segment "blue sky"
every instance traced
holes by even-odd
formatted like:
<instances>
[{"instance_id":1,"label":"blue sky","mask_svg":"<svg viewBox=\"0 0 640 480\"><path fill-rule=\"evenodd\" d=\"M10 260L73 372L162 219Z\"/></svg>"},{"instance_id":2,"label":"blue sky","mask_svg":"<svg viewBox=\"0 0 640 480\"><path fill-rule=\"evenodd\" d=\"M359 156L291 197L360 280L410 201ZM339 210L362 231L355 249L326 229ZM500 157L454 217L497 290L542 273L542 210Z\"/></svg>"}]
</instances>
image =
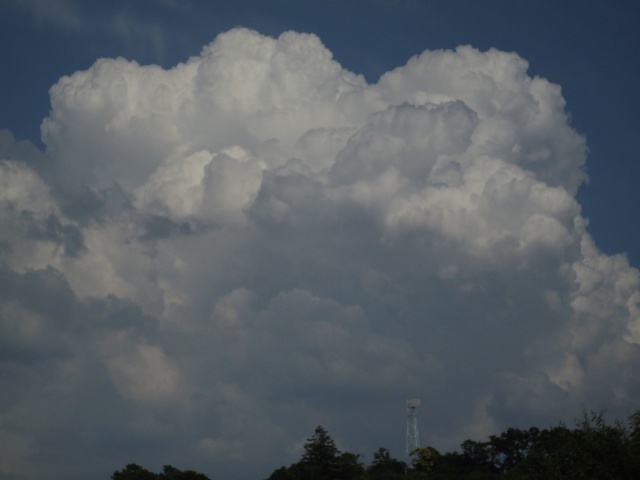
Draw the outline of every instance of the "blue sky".
<instances>
[{"instance_id":1,"label":"blue sky","mask_svg":"<svg viewBox=\"0 0 640 480\"><path fill-rule=\"evenodd\" d=\"M640 112L640 6L631 1L359 1L11 0L0 3L0 439L0 479L104 478L131 461L157 471L165 464L201 471L213 478L253 480L298 459L304 441L322 424L341 448L370 457L381 446L403 455L406 398L419 398L420 443L448 452L468 438L479 440L507 428L569 424L584 406L624 419L640 407L640 257L638 136Z\"/></svg>"}]
</instances>

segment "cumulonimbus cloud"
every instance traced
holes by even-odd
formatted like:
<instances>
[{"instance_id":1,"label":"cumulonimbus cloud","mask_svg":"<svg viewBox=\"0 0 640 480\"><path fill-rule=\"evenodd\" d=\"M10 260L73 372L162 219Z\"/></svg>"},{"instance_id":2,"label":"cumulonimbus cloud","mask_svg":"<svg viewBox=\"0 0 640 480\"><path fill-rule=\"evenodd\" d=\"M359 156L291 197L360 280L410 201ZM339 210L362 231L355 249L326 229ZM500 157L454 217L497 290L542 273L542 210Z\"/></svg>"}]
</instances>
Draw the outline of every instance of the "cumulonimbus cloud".
<instances>
[{"instance_id":1,"label":"cumulonimbus cloud","mask_svg":"<svg viewBox=\"0 0 640 480\"><path fill-rule=\"evenodd\" d=\"M404 398L419 396L429 408L425 441L441 448L509 426L557 422L586 405L626 413L639 406L640 277L623 256L604 256L595 246L574 195L585 178L586 141L571 128L559 86L527 74L527 62L514 53L460 47L454 51L426 51L371 84L340 66L315 35L286 32L276 39L242 28L219 36L199 54L168 70L121 59L100 59L90 68L62 78L50 89L52 110L41 128L53 174L39 177L40 168L5 134L0 176L2 284L0 299L7 391L0 434L17 445L4 464L6 473L61 474L79 440L86 458L107 451L95 468L128 455L168 463L172 455L210 473L244 469L247 451L255 462L247 477L264 474L295 457L301 441L318 423L326 426L346 448L362 453L403 444L401 418ZM41 388L61 402L53 404L40 397ZM52 408L59 420L37 421ZM64 441L54 440L62 424L67 432ZM122 452L111 446L126 439ZM17 381L23 371L32 383Z\"/></svg>"}]
</instances>

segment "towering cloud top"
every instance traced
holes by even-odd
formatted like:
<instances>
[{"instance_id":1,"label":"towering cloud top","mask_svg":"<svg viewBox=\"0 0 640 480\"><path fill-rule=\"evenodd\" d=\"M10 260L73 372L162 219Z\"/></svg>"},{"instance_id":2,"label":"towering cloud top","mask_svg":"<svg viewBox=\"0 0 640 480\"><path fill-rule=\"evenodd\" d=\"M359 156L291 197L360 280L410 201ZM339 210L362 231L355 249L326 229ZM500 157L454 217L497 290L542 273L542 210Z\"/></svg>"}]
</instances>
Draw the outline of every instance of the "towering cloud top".
<instances>
[{"instance_id":1,"label":"towering cloud top","mask_svg":"<svg viewBox=\"0 0 640 480\"><path fill-rule=\"evenodd\" d=\"M127 454L164 460L170 452L203 471L243 470L250 451L256 477L287 461L314 425L325 424L351 449L366 453L388 444L401 430L392 411L403 411L405 398L421 397L431 415L425 440L439 448L453 448L461 440L511 426L557 422L586 405L625 413L638 406L640 355L640 276L623 257L600 254L587 230L574 194L585 178L586 140L571 128L559 86L527 75L528 63L515 54L469 47L422 53L372 84L341 67L316 36L288 32L275 39L244 28L221 34L198 55L168 70L119 59L100 59L89 69L64 77L50 89L52 110L41 126L51 176L5 134L0 187L1 321L4 362L12 394L1 408L6 421L0 436L22 446L11 452L6 472L58 476L64 472L70 450L105 451L127 437ZM60 442L55 433L63 423L70 433ZM43 422L37 413L56 410ZM38 394L44 387L58 402Z\"/></svg>"}]
</instances>

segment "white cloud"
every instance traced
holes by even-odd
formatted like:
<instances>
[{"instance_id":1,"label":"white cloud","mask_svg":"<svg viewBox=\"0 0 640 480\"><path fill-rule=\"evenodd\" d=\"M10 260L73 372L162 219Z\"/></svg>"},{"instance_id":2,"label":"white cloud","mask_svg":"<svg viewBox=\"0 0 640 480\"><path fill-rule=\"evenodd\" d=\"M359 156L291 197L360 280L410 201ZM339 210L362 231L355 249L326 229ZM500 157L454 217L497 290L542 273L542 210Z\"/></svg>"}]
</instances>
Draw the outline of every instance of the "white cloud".
<instances>
[{"instance_id":1,"label":"white cloud","mask_svg":"<svg viewBox=\"0 0 640 480\"><path fill-rule=\"evenodd\" d=\"M82 428L95 447L126 437L129 451L161 463L169 452L216 477L243 467L243 451L256 454L247 478L262 475L289 461L296 445L320 423L357 453L371 453L382 445L400 453L404 399L419 396L424 402L425 441L443 449L505 427L556 423L586 406L625 414L638 407L640 354L640 275L623 256L608 257L597 250L574 195L584 179L585 140L570 127L559 86L527 75L527 63L515 54L461 47L455 51L424 52L369 86L362 77L342 69L316 36L289 32L275 39L241 28L221 35L198 55L168 70L119 59L101 59L88 69L63 78L50 89L52 109L41 128L56 180L51 182L38 162L18 163L24 153L7 155L0 170L2 226L2 329L23 356L32 379L53 371L46 385L60 396L89 392L71 401L74 410L105 415ZM9 464L19 466L29 445L51 442L53 426L32 426L27 416L14 413L23 398L22 411L42 412L43 404L32 390L14 381L3 407L17 427L3 427L2 435L24 435ZM75 434L81 435L69 409L51 406ZM63 465L72 441L57 444L53 461ZM61 341L51 345L42 336L54 327ZM44 294L48 307L27 300ZM110 400L92 405L98 394Z\"/></svg>"},{"instance_id":2,"label":"white cloud","mask_svg":"<svg viewBox=\"0 0 640 480\"><path fill-rule=\"evenodd\" d=\"M49 187L41 180L39 176L24 163L11 160L0 160L0 244L4 262L16 271L23 272L32 268L44 268L64 251L64 238L60 238L65 221L60 219L60 212L51 195Z\"/></svg>"}]
</instances>

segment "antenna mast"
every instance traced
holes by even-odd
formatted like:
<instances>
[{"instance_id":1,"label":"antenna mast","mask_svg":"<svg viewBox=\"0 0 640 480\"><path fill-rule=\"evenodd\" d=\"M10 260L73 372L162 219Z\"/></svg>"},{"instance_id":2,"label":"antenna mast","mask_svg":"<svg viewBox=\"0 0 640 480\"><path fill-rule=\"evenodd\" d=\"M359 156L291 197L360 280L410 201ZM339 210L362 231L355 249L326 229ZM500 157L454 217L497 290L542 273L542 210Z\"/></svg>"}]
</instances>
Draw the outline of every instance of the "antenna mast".
<instances>
[{"instance_id":1,"label":"antenna mast","mask_svg":"<svg viewBox=\"0 0 640 480\"><path fill-rule=\"evenodd\" d=\"M412 451L419 447L419 439L417 419L416 413L417 409L420 404L420 399L411 399L406 402L407 417L406 438L406 457L409 458Z\"/></svg>"}]
</instances>

